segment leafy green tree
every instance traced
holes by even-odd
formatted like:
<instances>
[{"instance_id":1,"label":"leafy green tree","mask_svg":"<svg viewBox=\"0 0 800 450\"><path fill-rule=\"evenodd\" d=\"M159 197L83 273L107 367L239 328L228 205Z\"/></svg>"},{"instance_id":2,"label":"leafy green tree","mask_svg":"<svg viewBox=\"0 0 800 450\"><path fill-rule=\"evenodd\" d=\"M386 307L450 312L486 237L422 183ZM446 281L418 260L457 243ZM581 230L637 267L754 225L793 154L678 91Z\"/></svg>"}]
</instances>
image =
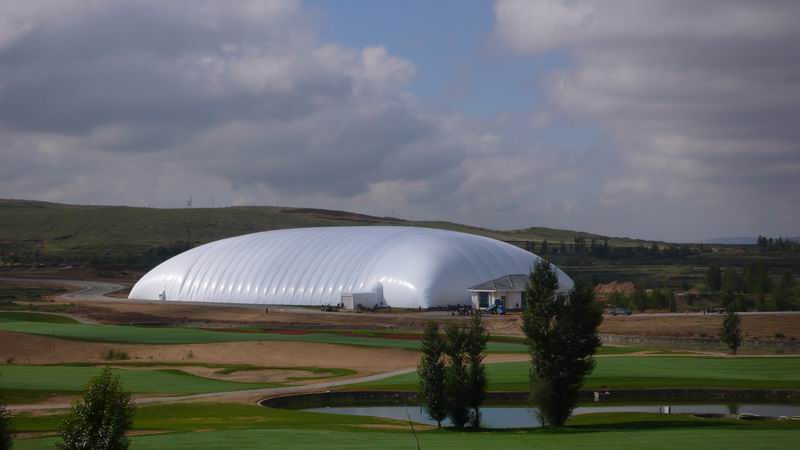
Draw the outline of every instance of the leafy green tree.
<instances>
[{"instance_id":1,"label":"leafy green tree","mask_svg":"<svg viewBox=\"0 0 800 450\"><path fill-rule=\"evenodd\" d=\"M462 428L469 420L469 407L468 403L469 397L464 390L468 384L468 373L465 358L465 347L467 334L458 323L450 323L445 328L445 333L447 340L445 350L449 363L446 369L445 384L448 411L448 415L456 428Z\"/></svg>"},{"instance_id":2,"label":"leafy green tree","mask_svg":"<svg viewBox=\"0 0 800 450\"><path fill-rule=\"evenodd\" d=\"M741 292L741 281L739 276L735 269L728 267L723 276L721 290L724 291L729 289L733 292Z\"/></svg>"},{"instance_id":3,"label":"leafy green tree","mask_svg":"<svg viewBox=\"0 0 800 450\"><path fill-rule=\"evenodd\" d=\"M741 333L741 320L739 316L733 308L728 308L726 315L724 318L720 331L720 339L729 347L731 354L736 354L743 341Z\"/></svg>"},{"instance_id":4,"label":"leafy green tree","mask_svg":"<svg viewBox=\"0 0 800 450\"><path fill-rule=\"evenodd\" d=\"M667 290L665 294L667 296L668 308L670 312L677 312L677 301L674 294L671 290Z\"/></svg>"},{"instance_id":5,"label":"leafy green tree","mask_svg":"<svg viewBox=\"0 0 800 450\"><path fill-rule=\"evenodd\" d=\"M744 270L742 277L742 286L745 293L762 294L770 292L771 288L772 282L767 269L763 262L759 261L754 263L747 265Z\"/></svg>"},{"instance_id":6,"label":"leafy green tree","mask_svg":"<svg viewBox=\"0 0 800 450\"><path fill-rule=\"evenodd\" d=\"M632 297L634 296L628 296L623 293L619 291L613 291L608 297L608 305L612 307L622 306L626 306L630 309L636 309Z\"/></svg>"},{"instance_id":7,"label":"leafy green tree","mask_svg":"<svg viewBox=\"0 0 800 450\"><path fill-rule=\"evenodd\" d=\"M486 397L486 392L488 384L488 377L486 371L485 364L483 363L485 350L490 337L482 321L481 313L478 313L473 316L468 329L465 344L465 350L468 369L468 381L466 391L468 398L467 404L472 410L471 423L474 428L479 428L481 419L480 408Z\"/></svg>"},{"instance_id":8,"label":"leafy green tree","mask_svg":"<svg viewBox=\"0 0 800 450\"><path fill-rule=\"evenodd\" d=\"M776 287L772 294L776 309L782 311L794 310L796 306L794 299L794 291L796 287L796 283L792 274L790 273L785 273Z\"/></svg>"},{"instance_id":9,"label":"leafy green tree","mask_svg":"<svg viewBox=\"0 0 800 450\"><path fill-rule=\"evenodd\" d=\"M570 416L577 403L579 390L585 377L593 370L595 363L593 356L601 344L597 331L602 319L602 312L596 303L591 285L579 280L568 296L558 293L558 278L548 261L540 260L531 272L525 296L528 307L523 316L523 328L531 357L531 367L530 372L532 400L538 405L540 418L544 426L562 426Z\"/></svg>"},{"instance_id":10,"label":"leafy green tree","mask_svg":"<svg viewBox=\"0 0 800 450\"><path fill-rule=\"evenodd\" d=\"M727 310L733 309L735 311L737 308L737 299L733 289L729 285L725 285L721 293L721 302L723 307Z\"/></svg>"},{"instance_id":11,"label":"leafy green tree","mask_svg":"<svg viewBox=\"0 0 800 450\"><path fill-rule=\"evenodd\" d=\"M85 387L82 397L75 401L60 427L59 434L61 440L56 447L63 450L75 450L79 449L94 450L120 450L129 448L129 441L124 434L131 428L135 411L135 406L129 393L123 390L119 378L112 373L107 366L96 376L91 379Z\"/></svg>"},{"instance_id":12,"label":"leafy green tree","mask_svg":"<svg viewBox=\"0 0 800 450\"><path fill-rule=\"evenodd\" d=\"M649 296L644 290L638 289L631 295L632 302L636 310L643 311L647 309L651 306L651 302Z\"/></svg>"},{"instance_id":13,"label":"leafy green tree","mask_svg":"<svg viewBox=\"0 0 800 450\"><path fill-rule=\"evenodd\" d=\"M419 396L429 417L437 422L438 426L441 427L441 423L447 416L447 405L445 393L445 364L443 358L445 342L439 331L439 325L433 321L425 325L422 343L422 356L417 371L420 377Z\"/></svg>"},{"instance_id":14,"label":"leafy green tree","mask_svg":"<svg viewBox=\"0 0 800 450\"><path fill-rule=\"evenodd\" d=\"M13 448L13 432L10 415L7 411L6 406L2 403L0 403L0 450L7 450Z\"/></svg>"},{"instance_id":15,"label":"leafy green tree","mask_svg":"<svg viewBox=\"0 0 800 450\"><path fill-rule=\"evenodd\" d=\"M718 265L714 264L709 267L706 276L706 280L707 286L709 291L713 292L717 292L721 289L722 285L722 273Z\"/></svg>"}]
</instances>

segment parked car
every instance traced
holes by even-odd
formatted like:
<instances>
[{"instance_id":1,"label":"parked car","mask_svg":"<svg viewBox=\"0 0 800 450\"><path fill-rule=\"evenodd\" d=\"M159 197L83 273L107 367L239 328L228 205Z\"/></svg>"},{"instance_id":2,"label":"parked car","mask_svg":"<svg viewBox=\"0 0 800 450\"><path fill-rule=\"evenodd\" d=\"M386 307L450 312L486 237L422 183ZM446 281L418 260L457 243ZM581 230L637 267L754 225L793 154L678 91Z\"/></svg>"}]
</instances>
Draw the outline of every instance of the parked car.
<instances>
[{"instance_id":1,"label":"parked car","mask_svg":"<svg viewBox=\"0 0 800 450\"><path fill-rule=\"evenodd\" d=\"M622 306L618 306L609 310L609 314L613 316L622 315L632 315L631 311L627 308Z\"/></svg>"},{"instance_id":2,"label":"parked car","mask_svg":"<svg viewBox=\"0 0 800 450\"><path fill-rule=\"evenodd\" d=\"M707 314L723 314L727 311L724 308L720 307L714 307L712 308L708 308L706 311Z\"/></svg>"}]
</instances>

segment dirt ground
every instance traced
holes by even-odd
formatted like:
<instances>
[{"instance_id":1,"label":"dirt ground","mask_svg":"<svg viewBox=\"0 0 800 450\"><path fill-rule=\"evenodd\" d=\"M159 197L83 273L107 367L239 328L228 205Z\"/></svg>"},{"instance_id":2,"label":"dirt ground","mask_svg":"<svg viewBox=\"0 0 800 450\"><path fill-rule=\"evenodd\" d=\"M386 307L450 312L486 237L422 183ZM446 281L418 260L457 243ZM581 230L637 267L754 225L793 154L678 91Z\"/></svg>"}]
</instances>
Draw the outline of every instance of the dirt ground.
<instances>
[{"instance_id":1,"label":"dirt ground","mask_svg":"<svg viewBox=\"0 0 800 450\"><path fill-rule=\"evenodd\" d=\"M468 317L455 317L443 312L397 312L359 313L348 312L322 313L317 310L294 308L270 307L267 313L261 308L221 305L168 304L131 302L124 298L110 298L103 302L79 302L54 296L51 300L62 307L65 312L103 323L160 322L181 322L196 326L222 327L248 325L270 328L345 329L390 330L420 332L427 321L436 320L442 322L457 320L468 320ZM635 314L631 316L606 316L600 330L601 334L640 336L695 337L716 337L722 319L722 315L687 315L655 314L641 315ZM742 315L742 328L746 339L772 340L777 339L800 340L800 315L794 314ZM496 335L521 336L521 318L519 314L510 314L503 316L485 316L487 330ZM138 274L126 273L119 279L100 278L80 271L75 274L71 273L63 274L65 279L76 275L101 281L130 284ZM48 271L42 271L31 276L51 277L56 275Z\"/></svg>"},{"instance_id":2,"label":"dirt ground","mask_svg":"<svg viewBox=\"0 0 800 450\"><path fill-rule=\"evenodd\" d=\"M723 319L723 315L675 315L657 315L639 316L627 316L605 317L600 329L602 334L648 336L693 337L717 337ZM785 315L741 315L743 333L746 339L775 340L778 333L783 335L783 340L800 339L800 315Z\"/></svg>"},{"instance_id":3,"label":"dirt ground","mask_svg":"<svg viewBox=\"0 0 800 450\"><path fill-rule=\"evenodd\" d=\"M145 322L182 322L200 326L221 326L252 325L273 328L347 329L390 330L420 332L427 321L467 321L467 317L455 317L442 313L323 313L298 309L270 308L267 314L264 310L246 307L210 305L206 306L188 305L132 303L122 299L88 304L70 303L65 312L86 317L99 322L116 323ZM601 334L644 336L696 337L717 336L723 315L635 315L629 316L606 316L600 328ZM742 315L742 330L747 339L772 340L778 332L786 340L793 338L800 341L800 314L764 314L760 315ZM502 316L485 316L485 323L490 333L498 335L521 336L521 317L518 313Z\"/></svg>"}]
</instances>

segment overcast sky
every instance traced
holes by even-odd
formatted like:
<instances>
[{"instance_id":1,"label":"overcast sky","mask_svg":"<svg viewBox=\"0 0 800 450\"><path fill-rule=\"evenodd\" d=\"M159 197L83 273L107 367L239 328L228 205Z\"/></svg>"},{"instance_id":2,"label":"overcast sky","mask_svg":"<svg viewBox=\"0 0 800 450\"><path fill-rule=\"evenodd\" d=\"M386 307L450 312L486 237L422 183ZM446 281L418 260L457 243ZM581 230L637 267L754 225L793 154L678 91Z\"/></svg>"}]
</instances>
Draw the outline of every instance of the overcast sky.
<instances>
[{"instance_id":1,"label":"overcast sky","mask_svg":"<svg viewBox=\"0 0 800 450\"><path fill-rule=\"evenodd\" d=\"M190 195L197 206L248 204L332 208L418 219L441 219L502 229L545 226L674 241L693 241L720 236L800 235L800 1L624 0L372 1L218 1L0 0L0 197L79 203L182 207Z\"/></svg>"}]
</instances>

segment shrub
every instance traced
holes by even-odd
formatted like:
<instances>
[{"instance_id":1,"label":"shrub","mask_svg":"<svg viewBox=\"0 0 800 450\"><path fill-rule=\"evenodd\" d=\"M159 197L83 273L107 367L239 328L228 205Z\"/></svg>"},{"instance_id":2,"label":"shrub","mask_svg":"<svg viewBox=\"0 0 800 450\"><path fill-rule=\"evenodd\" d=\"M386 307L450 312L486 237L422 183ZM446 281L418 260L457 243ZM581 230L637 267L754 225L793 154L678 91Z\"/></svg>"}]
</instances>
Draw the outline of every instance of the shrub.
<instances>
[{"instance_id":1,"label":"shrub","mask_svg":"<svg viewBox=\"0 0 800 450\"><path fill-rule=\"evenodd\" d=\"M0 449L4 450L11 449L13 445L13 430L11 424L11 418L4 404L0 403Z\"/></svg>"},{"instance_id":2,"label":"shrub","mask_svg":"<svg viewBox=\"0 0 800 450\"><path fill-rule=\"evenodd\" d=\"M103 354L103 358L107 360L128 360L129 356L127 352L115 350L116 349L110 349L105 353Z\"/></svg>"}]
</instances>

